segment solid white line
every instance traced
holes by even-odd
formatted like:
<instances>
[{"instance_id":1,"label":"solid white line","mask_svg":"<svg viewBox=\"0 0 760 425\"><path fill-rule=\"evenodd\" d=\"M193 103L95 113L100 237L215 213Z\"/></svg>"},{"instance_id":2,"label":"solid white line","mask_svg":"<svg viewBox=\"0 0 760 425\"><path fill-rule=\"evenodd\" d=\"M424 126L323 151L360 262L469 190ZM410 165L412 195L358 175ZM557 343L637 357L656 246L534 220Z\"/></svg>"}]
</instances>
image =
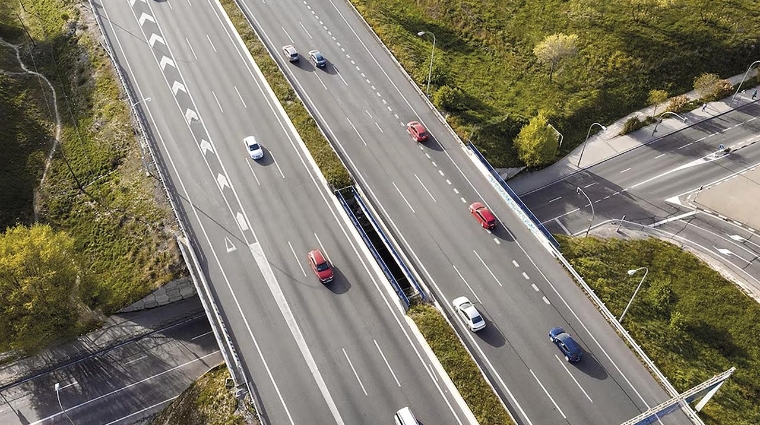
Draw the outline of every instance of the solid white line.
<instances>
[{"instance_id":1,"label":"solid white line","mask_svg":"<svg viewBox=\"0 0 760 425\"><path fill-rule=\"evenodd\" d=\"M251 164L251 161L246 160L246 164L247 164L251 173L254 177L258 185L262 185L261 184L254 171Z\"/></svg>"},{"instance_id":2,"label":"solid white line","mask_svg":"<svg viewBox=\"0 0 760 425\"><path fill-rule=\"evenodd\" d=\"M331 263L330 257L326 249L319 238L316 232L313 233L319 245L327 260L327 261Z\"/></svg>"},{"instance_id":3,"label":"solid white line","mask_svg":"<svg viewBox=\"0 0 760 425\"><path fill-rule=\"evenodd\" d=\"M141 360L147 358L146 354L135 359L129 361L123 364L123 365L127 365Z\"/></svg>"},{"instance_id":4,"label":"solid white line","mask_svg":"<svg viewBox=\"0 0 760 425\"><path fill-rule=\"evenodd\" d=\"M304 276L305 277L306 277L306 273L304 268L302 266L298 256L296 254L290 241L287 242L294 257L297 263L301 269Z\"/></svg>"},{"instance_id":5,"label":"solid white line","mask_svg":"<svg viewBox=\"0 0 760 425\"><path fill-rule=\"evenodd\" d=\"M344 83L347 87L348 85L348 84L344 78L342 76L340 72L339 73L337 69L336 68L336 73Z\"/></svg>"},{"instance_id":6,"label":"solid white line","mask_svg":"<svg viewBox=\"0 0 760 425\"><path fill-rule=\"evenodd\" d=\"M469 284L464 278L457 268L453 263L452 266L459 276L460 278L470 290L479 303L482 304L482 302L480 299Z\"/></svg>"},{"instance_id":7,"label":"solid white line","mask_svg":"<svg viewBox=\"0 0 760 425\"><path fill-rule=\"evenodd\" d=\"M78 383L77 381L73 381L72 383L60 387L59 390L62 390L71 386L78 385Z\"/></svg>"},{"instance_id":8,"label":"solid white line","mask_svg":"<svg viewBox=\"0 0 760 425\"><path fill-rule=\"evenodd\" d=\"M281 26L281 28L290 41L290 45L295 44L294 40L292 38L289 34L285 29L285 28Z\"/></svg>"},{"instance_id":9,"label":"solid white line","mask_svg":"<svg viewBox=\"0 0 760 425\"><path fill-rule=\"evenodd\" d=\"M392 183L398 192L411 210L412 212L416 214L415 210L413 209L411 205L404 196L398 187L395 183L396 182L392 182Z\"/></svg>"},{"instance_id":10,"label":"solid white line","mask_svg":"<svg viewBox=\"0 0 760 425\"><path fill-rule=\"evenodd\" d=\"M314 39L313 38L310 33L306 29L302 22L299 21L299 24L309 37L310 39Z\"/></svg>"},{"instance_id":11,"label":"solid white line","mask_svg":"<svg viewBox=\"0 0 760 425\"><path fill-rule=\"evenodd\" d=\"M438 203L431 193L415 173L414 175L415 177L434 202Z\"/></svg>"},{"instance_id":12,"label":"solid white line","mask_svg":"<svg viewBox=\"0 0 760 425\"><path fill-rule=\"evenodd\" d=\"M247 106L242 97L236 86L233 85L234 88L240 99L242 104L243 104L244 108L248 109L247 108Z\"/></svg>"},{"instance_id":13,"label":"solid white line","mask_svg":"<svg viewBox=\"0 0 760 425\"><path fill-rule=\"evenodd\" d=\"M533 369L529 369L534 378L538 383L539 385L554 405L556 409L557 409L564 419L567 419L566 415L563 412L541 382L532 370Z\"/></svg>"},{"instance_id":14,"label":"solid white line","mask_svg":"<svg viewBox=\"0 0 760 425\"><path fill-rule=\"evenodd\" d=\"M274 156L272 152L270 151L269 153L274 163L278 169L283 179L285 178L284 174L277 161L276 161Z\"/></svg>"},{"instance_id":15,"label":"solid white line","mask_svg":"<svg viewBox=\"0 0 760 425\"><path fill-rule=\"evenodd\" d=\"M390 365L379 346L378 342L377 341L373 339L374 342L380 354L393 377L399 388L400 387L401 387L400 383L397 378Z\"/></svg>"},{"instance_id":16,"label":"solid white line","mask_svg":"<svg viewBox=\"0 0 760 425\"><path fill-rule=\"evenodd\" d=\"M196 60L198 59L196 55L192 46L186 36L185 39L191 51L191 52Z\"/></svg>"},{"instance_id":17,"label":"solid white line","mask_svg":"<svg viewBox=\"0 0 760 425\"><path fill-rule=\"evenodd\" d=\"M211 46L215 53L216 52L218 51L215 48L215 47L208 34L206 34L207 39L209 42Z\"/></svg>"},{"instance_id":18,"label":"solid white line","mask_svg":"<svg viewBox=\"0 0 760 425\"><path fill-rule=\"evenodd\" d=\"M354 130L358 136L365 146L367 146L367 144L365 140L360 133L353 124L347 116L346 118L347 120Z\"/></svg>"},{"instance_id":19,"label":"solid white line","mask_svg":"<svg viewBox=\"0 0 760 425\"><path fill-rule=\"evenodd\" d=\"M559 218L555 218L554 220L563 230L566 234L571 235L571 233L568 228L559 221Z\"/></svg>"},{"instance_id":20,"label":"solid white line","mask_svg":"<svg viewBox=\"0 0 760 425\"><path fill-rule=\"evenodd\" d=\"M189 361L156 374L120 388L99 396L66 409L68 413L73 410L89 404L93 402L120 392L157 377L173 371L195 362L200 361L208 357L216 354L221 351L217 350L197 358ZM42 419L41 419L28 425L36 425L63 414L63 412L59 412Z\"/></svg>"},{"instance_id":21,"label":"solid white line","mask_svg":"<svg viewBox=\"0 0 760 425\"><path fill-rule=\"evenodd\" d=\"M499 280L491 270L486 264L475 250L473 250L473 251L478 258L494 279L499 285L499 286L503 287L502 283Z\"/></svg>"},{"instance_id":22,"label":"solid white line","mask_svg":"<svg viewBox=\"0 0 760 425\"><path fill-rule=\"evenodd\" d=\"M593 401L586 391L585 390L579 383L567 367L565 362L561 359L555 354L555 357L559 362L571 378L581 390L584 394L589 400L589 401L593 403Z\"/></svg>"},{"instance_id":23,"label":"solid white line","mask_svg":"<svg viewBox=\"0 0 760 425\"><path fill-rule=\"evenodd\" d=\"M115 420L104 425L111 425L128 418L135 415L139 414L147 410L153 409L154 408L158 406L172 401L178 397L176 396L175 396L158 403L157 403L145 408L138 411L132 413L121 418Z\"/></svg>"},{"instance_id":24,"label":"solid white line","mask_svg":"<svg viewBox=\"0 0 760 425\"><path fill-rule=\"evenodd\" d=\"M665 219L655 223L649 226L652 227L657 227L663 224L673 221L680 220L680 219L689 217L697 214L696 210L689 212Z\"/></svg>"},{"instance_id":25,"label":"solid white line","mask_svg":"<svg viewBox=\"0 0 760 425\"><path fill-rule=\"evenodd\" d=\"M211 91L214 98L221 112L224 113L223 109L214 91L213 90Z\"/></svg>"},{"instance_id":26,"label":"solid white line","mask_svg":"<svg viewBox=\"0 0 760 425\"><path fill-rule=\"evenodd\" d=\"M204 333L196 336L190 339L193 340L198 339L205 336L210 334L214 332L213 331L209 331L209 332Z\"/></svg>"},{"instance_id":27,"label":"solid white line","mask_svg":"<svg viewBox=\"0 0 760 425\"><path fill-rule=\"evenodd\" d=\"M365 395L369 395L368 394L352 363L346 352L345 348L342 349L342 350L351 368Z\"/></svg>"}]
</instances>

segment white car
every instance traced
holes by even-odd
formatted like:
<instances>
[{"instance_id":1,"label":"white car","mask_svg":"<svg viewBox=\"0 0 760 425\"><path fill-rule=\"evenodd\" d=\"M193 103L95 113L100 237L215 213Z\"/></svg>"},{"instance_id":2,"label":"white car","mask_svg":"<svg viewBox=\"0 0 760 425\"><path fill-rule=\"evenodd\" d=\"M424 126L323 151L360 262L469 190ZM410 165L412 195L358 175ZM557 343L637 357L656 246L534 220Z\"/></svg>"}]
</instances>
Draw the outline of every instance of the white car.
<instances>
[{"instance_id":1,"label":"white car","mask_svg":"<svg viewBox=\"0 0 760 425\"><path fill-rule=\"evenodd\" d=\"M244 142L249 154L252 159L257 160L263 158L264 152L260 144L258 144L254 136L249 136L244 138Z\"/></svg>"},{"instance_id":2,"label":"white car","mask_svg":"<svg viewBox=\"0 0 760 425\"><path fill-rule=\"evenodd\" d=\"M300 57L297 51L294 46L290 45L287 45L282 47L283 52L290 62L295 62L299 61Z\"/></svg>"},{"instance_id":3,"label":"white car","mask_svg":"<svg viewBox=\"0 0 760 425\"><path fill-rule=\"evenodd\" d=\"M465 323L472 332L476 332L484 328L487 324L476 308L466 297L458 297L451 302L459 319Z\"/></svg>"}]
</instances>

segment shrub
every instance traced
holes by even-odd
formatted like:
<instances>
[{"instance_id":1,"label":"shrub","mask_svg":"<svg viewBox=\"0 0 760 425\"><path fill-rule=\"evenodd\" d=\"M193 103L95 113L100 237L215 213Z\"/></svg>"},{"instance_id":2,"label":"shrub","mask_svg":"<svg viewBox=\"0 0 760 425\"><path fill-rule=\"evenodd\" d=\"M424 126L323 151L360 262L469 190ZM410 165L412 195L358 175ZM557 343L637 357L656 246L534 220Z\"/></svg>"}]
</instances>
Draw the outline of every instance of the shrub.
<instances>
[{"instance_id":1,"label":"shrub","mask_svg":"<svg viewBox=\"0 0 760 425\"><path fill-rule=\"evenodd\" d=\"M686 95L679 95L671 98L669 103L666 109L666 111L679 113L684 112L690 110L690 98Z\"/></svg>"},{"instance_id":2,"label":"shrub","mask_svg":"<svg viewBox=\"0 0 760 425\"><path fill-rule=\"evenodd\" d=\"M621 130L618 134L623 135L636 131L646 126L656 122L656 118L651 116L647 116L644 120L641 120L638 115L636 115L628 119Z\"/></svg>"},{"instance_id":3,"label":"shrub","mask_svg":"<svg viewBox=\"0 0 760 425\"><path fill-rule=\"evenodd\" d=\"M436 107L445 111L452 112L462 111L467 109L464 103L464 93L457 87L452 87L448 85L443 85L433 94L433 102Z\"/></svg>"}]
</instances>

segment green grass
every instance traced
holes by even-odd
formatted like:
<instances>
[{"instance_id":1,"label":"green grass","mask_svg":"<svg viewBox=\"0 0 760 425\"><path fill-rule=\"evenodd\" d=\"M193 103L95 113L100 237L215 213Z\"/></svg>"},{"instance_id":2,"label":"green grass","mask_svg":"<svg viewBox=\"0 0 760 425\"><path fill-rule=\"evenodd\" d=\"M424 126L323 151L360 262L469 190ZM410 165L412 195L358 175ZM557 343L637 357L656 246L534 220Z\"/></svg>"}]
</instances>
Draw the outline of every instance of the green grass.
<instances>
[{"instance_id":1,"label":"green grass","mask_svg":"<svg viewBox=\"0 0 760 425\"><path fill-rule=\"evenodd\" d=\"M424 304L418 304L409 309L409 316L413 319L463 398L481 425L491 425L514 424L496 395L483 377L477 365L466 350L450 325L434 307Z\"/></svg>"},{"instance_id":2,"label":"green grass","mask_svg":"<svg viewBox=\"0 0 760 425\"><path fill-rule=\"evenodd\" d=\"M671 244L655 239L624 241L616 239L574 238L557 236L562 252L616 317L621 314L643 274L628 276L626 270L647 266L649 273L639 293L626 314L624 326L679 391L686 390L721 372L735 366L737 370L704 409L700 415L707 425L748 425L760 423L760 346L756 343L760 332L760 305L696 257Z\"/></svg>"},{"instance_id":3,"label":"green grass","mask_svg":"<svg viewBox=\"0 0 760 425\"><path fill-rule=\"evenodd\" d=\"M225 385L225 381L231 376L223 364L214 368L202 376L180 395L155 418L151 421L151 425L194 425L198 424L211 425L236 425L259 424L255 417L255 409L246 401L240 404L232 392Z\"/></svg>"},{"instance_id":4,"label":"green grass","mask_svg":"<svg viewBox=\"0 0 760 425\"><path fill-rule=\"evenodd\" d=\"M4 2L0 7L0 36L12 43L24 43L23 61L31 68L45 75L55 87L63 125L61 144L53 160L44 184L38 188L40 221L70 234L75 240L75 249L87 262L88 267L79 287L79 298L92 310L108 314L140 298L157 287L179 276L183 271L174 237L176 224L158 182L145 175L127 106L111 64L98 40L100 34L92 17L79 11L85 4L69 0L24 1L24 11L17 2ZM46 84L43 92L37 79L24 76L1 76L0 106L11 113L9 122L2 122L4 136L1 147L5 153L0 161L0 192L7 196L6 187L19 188L8 192L16 195L2 204L1 228L18 223L31 225L34 188L39 185L44 159L53 140L55 123L49 91ZM21 17L34 42L32 47L16 15ZM11 59L3 52L2 63L9 63Z\"/></svg>"},{"instance_id":5,"label":"green grass","mask_svg":"<svg viewBox=\"0 0 760 425\"><path fill-rule=\"evenodd\" d=\"M233 0L222 0L220 1L259 68L286 112L328 183L335 189L340 189L353 184L352 178L331 146L322 134L314 121L298 98L276 63L272 58L251 27L242 12Z\"/></svg>"},{"instance_id":6,"label":"green grass","mask_svg":"<svg viewBox=\"0 0 760 425\"><path fill-rule=\"evenodd\" d=\"M477 126L473 140L495 167L520 165L511 142L523 124L540 110L546 110L550 121L565 137L560 156L565 154L583 142L589 126L595 121L608 124L645 106L650 89L663 89L674 95L690 91L695 77L704 72L717 73L724 78L744 72L751 61L760 57L757 35L760 30L760 3L749 0L712 1L704 0L675 0L660 8L654 0L646 7L635 9L638 2L571 0L351 0L421 87L426 83L431 45L430 36L417 37L418 30L432 31L437 38L431 93L445 85L462 89L460 106L449 112L448 121L463 139ZM533 49L545 36L560 32L579 35L577 56L560 64L551 83L548 78L549 69L536 61Z\"/></svg>"}]
</instances>

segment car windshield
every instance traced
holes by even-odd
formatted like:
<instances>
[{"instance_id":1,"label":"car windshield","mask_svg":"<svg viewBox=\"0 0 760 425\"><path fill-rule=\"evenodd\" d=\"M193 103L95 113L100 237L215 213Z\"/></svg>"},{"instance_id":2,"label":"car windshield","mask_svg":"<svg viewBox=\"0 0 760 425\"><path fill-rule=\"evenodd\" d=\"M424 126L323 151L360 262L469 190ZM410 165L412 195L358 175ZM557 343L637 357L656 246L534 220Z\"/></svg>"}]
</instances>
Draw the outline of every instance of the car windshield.
<instances>
[{"instance_id":1,"label":"car windshield","mask_svg":"<svg viewBox=\"0 0 760 425\"><path fill-rule=\"evenodd\" d=\"M323 60L323 56L319 53L317 53L316 52L315 57L317 61L321 61Z\"/></svg>"},{"instance_id":2,"label":"car windshield","mask_svg":"<svg viewBox=\"0 0 760 425\"><path fill-rule=\"evenodd\" d=\"M428 134L424 131L420 131L419 134L420 137L426 137L427 135Z\"/></svg>"},{"instance_id":3,"label":"car windshield","mask_svg":"<svg viewBox=\"0 0 760 425\"><path fill-rule=\"evenodd\" d=\"M472 322L475 324L479 324L479 323L483 322L482 316L478 315L472 318Z\"/></svg>"},{"instance_id":4,"label":"car windshield","mask_svg":"<svg viewBox=\"0 0 760 425\"><path fill-rule=\"evenodd\" d=\"M248 146L250 151L254 151L260 149L260 147L258 143L254 143Z\"/></svg>"},{"instance_id":5,"label":"car windshield","mask_svg":"<svg viewBox=\"0 0 760 425\"><path fill-rule=\"evenodd\" d=\"M317 272L318 271L325 271L329 269L329 264L328 266L327 262L323 262L316 265Z\"/></svg>"}]
</instances>

